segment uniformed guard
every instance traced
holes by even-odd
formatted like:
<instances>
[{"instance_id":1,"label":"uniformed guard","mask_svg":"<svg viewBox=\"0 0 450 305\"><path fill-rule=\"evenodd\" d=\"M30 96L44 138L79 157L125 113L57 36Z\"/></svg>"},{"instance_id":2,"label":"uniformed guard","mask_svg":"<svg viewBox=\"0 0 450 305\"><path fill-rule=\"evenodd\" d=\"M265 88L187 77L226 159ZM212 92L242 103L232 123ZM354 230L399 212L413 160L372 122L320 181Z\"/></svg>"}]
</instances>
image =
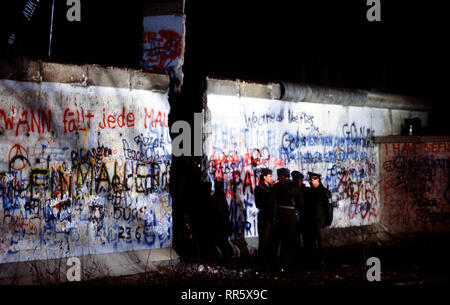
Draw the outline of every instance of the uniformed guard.
<instances>
[{"instance_id":1,"label":"uniformed guard","mask_svg":"<svg viewBox=\"0 0 450 305\"><path fill-rule=\"evenodd\" d=\"M330 202L331 194L322 184L320 179L322 175L312 172L308 172L308 176L310 187L305 205L304 229L303 234L306 255L307 261L310 266L314 263L312 258L317 258L317 262L323 265L324 263L324 251L322 243L322 229L331 224L333 217L333 208Z\"/></svg>"},{"instance_id":2,"label":"uniformed guard","mask_svg":"<svg viewBox=\"0 0 450 305\"><path fill-rule=\"evenodd\" d=\"M275 201L275 233L274 254L274 261L272 262L275 267L277 266L277 254L279 248L279 268L282 272L292 268L293 258L293 251L295 243L296 211L295 204L292 192L292 181L289 179L290 175L289 169L285 168L281 168L277 170L278 182L274 185L273 190Z\"/></svg>"},{"instance_id":3,"label":"uniformed guard","mask_svg":"<svg viewBox=\"0 0 450 305\"><path fill-rule=\"evenodd\" d=\"M272 184L272 171L268 168L262 168L261 171L258 185L255 189L255 206L259 209L258 216L258 237L259 241L258 250L258 259L259 269L262 271L268 271L270 260L271 242L273 222L274 214L273 216L274 208L274 198L271 190Z\"/></svg>"},{"instance_id":4,"label":"uniformed guard","mask_svg":"<svg viewBox=\"0 0 450 305\"><path fill-rule=\"evenodd\" d=\"M302 237L304 212L305 198L307 195L308 188L303 184L303 174L298 171L292 171L291 175L293 183L292 184L292 192L297 212L297 220L295 232L295 239L294 256L295 258L294 263L296 267L299 267L304 260L302 256L303 256L303 239Z\"/></svg>"}]
</instances>

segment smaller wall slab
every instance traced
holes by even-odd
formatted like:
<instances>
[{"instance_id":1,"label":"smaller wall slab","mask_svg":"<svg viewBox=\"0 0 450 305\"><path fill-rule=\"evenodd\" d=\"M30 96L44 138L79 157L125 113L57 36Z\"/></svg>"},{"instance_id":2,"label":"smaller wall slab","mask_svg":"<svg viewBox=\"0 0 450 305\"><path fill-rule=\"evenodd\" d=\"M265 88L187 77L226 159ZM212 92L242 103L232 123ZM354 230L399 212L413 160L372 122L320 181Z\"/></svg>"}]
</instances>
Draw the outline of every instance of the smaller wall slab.
<instances>
[{"instance_id":1,"label":"smaller wall slab","mask_svg":"<svg viewBox=\"0 0 450 305\"><path fill-rule=\"evenodd\" d=\"M380 222L394 232L437 232L450 231L450 137L385 137L378 139L380 150L381 191L382 205Z\"/></svg>"}]
</instances>

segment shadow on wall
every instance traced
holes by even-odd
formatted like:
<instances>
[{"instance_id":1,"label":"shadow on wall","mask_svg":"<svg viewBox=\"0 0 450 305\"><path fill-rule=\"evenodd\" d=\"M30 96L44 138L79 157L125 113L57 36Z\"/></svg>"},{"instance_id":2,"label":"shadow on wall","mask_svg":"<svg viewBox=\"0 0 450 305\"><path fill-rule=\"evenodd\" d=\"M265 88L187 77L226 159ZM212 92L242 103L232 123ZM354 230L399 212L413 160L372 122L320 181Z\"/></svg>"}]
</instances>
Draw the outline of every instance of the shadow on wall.
<instances>
[{"instance_id":1,"label":"shadow on wall","mask_svg":"<svg viewBox=\"0 0 450 305\"><path fill-rule=\"evenodd\" d=\"M172 161L170 179L170 192L172 199L174 236L173 245L178 254L187 259L214 260L229 264L231 255L235 255L237 251L244 254L247 249L245 240L231 242L227 239L231 236L229 229L229 214L228 206L224 204L224 193L212 192L213 184L207 178L207 156L200 157L190 156L172 156ZM174 90L177 80L171 77L169 100L171 108L169 116L169 125L178 120L185 120L193 126L193 113L201 113L206 97L206 80L198 73L189 73L184 79L181 91ZM178 134L170 133L173 140ZM239 250L236 250L235 244L239 244Z\"/></svg>"}]
</instances>

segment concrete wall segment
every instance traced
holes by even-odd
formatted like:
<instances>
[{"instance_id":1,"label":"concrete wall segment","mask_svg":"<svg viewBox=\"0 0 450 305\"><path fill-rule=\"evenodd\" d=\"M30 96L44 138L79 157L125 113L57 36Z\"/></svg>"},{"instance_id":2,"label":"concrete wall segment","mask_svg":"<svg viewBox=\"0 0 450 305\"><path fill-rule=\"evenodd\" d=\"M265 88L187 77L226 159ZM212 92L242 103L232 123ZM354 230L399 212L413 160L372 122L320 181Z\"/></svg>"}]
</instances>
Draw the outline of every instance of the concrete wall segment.
<instances>
[{"instance_id":1,"label":"concrete wall segment","mask_svg":"<svg viewBox=\"0 0 450 305\"><path fill-rule=\"evenodd\" d=\"M257 212L252 191L257 184L259 168L267 166L276 172L276 168L285 167L303 172L312 171L321 173L325 184L332 192L335 209L335 218L331 228L350 228L378 224L381 211L380 183L382 180L379 157L378 146L374 141L375 137L388 136L401 133L402 125L405 118L420 117L425 126L429 120L427 111L396 109L389 107L367 107L367 96L360 91L350 92L345 91L351 102L346 102L342 94L338 97L329 94L333 92L324 90L314 93L311 86L311 94L301 102L285 101L275 98L270 84L266 84L266 90L258 90L265 84L258 84L251 94L241 95L244 81L238 80L223 80L208 78L207 103L204 109L204 152L209 158L208 170L211 182L216 178L225 179L225 189L235 227L235 237L249 238L256 235L256 218ZM357 101L358 95L364 101ZM239 176L233 178L233 172ZM287 148L292 148L288 153Z\"/></svg>"},{"instance_id":2,"label":"concrete wall segment","mask_svg":"<svg viewBox=\"0 0 450 305\"><path fill-rule=\"evenodd\" d=\"M89 86L83 75L87 69L82 66L46 63L36 65L32 62L23 79L31 79L26 75L33 75L35 81L0 80L0 198L0 228L1 234L0 259L1 263L44 259L91 254L109 253L170 247L172 238L171 201L167 188L171 161L171 141L168 131L168 114L170 110L165 82L167 76L140 73L136 73L136 83L150 75L155 81L141 82L141 87L151 88L157 83L158 90L131 89L131 72L124 70L112 74L108 69L95 67L97 73L90 79L103 85L114 84L127 88L99 86ZM115 78L127 78L122 82L116 82ZM59 82L40 82L45 79Z\"/></svg>"}]
</instances>

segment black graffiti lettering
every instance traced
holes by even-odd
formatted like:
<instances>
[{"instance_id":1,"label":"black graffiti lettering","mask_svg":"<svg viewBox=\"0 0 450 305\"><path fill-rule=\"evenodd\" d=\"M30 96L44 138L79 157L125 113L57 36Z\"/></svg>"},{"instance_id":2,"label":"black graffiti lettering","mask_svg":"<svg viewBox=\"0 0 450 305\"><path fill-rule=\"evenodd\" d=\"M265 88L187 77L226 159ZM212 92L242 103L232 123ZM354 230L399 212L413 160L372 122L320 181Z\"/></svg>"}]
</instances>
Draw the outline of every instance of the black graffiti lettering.
<instances>
[{"instance_id":1,"label":"black graffiti lettering","mask_svg":"<svg viewBox=\"0 0 450 305\"><path fill-rule=\"evenodd\" d=\"M50 169L49 182L50 192L51 198L56 199L57 199L59 194L59 200L63 200L64 194L68 195L70 198L72 195L72 176L69 177L69 181L66 180L64 173L60 170L58 170Z\"/></svg>"},{"instance_id":2,"label":"black graffiti lettering","mask_svg":"<svg viewBox=\"0 0 450 305\"><path fill-rule=\"evenodd\" d=\"M48 187L47 183L46 178L48 175L48 170L44 169L32 169L29 176L30 178L30 193L29 198L30 198L29 202L31 206L36 205L34 204L39 204L40 200L39 199L39 195L41 188L45 189Z\"/></svg>"},{"instance_id":3,"label":"black graffiti lettering","mask_svg":"<svg viewBox=\"0 0 450 305\"><path fill-rule=\"evenodd\" d=\"M123 191L123 186L120 179L119 175L117 173L117 162L114 162L114 173L112 178L111 181L112 190L115 192L119 192ZM124 181L126 181L125 179Z\"/></svg>"},{"instance_id":4,"label":"black graffiti lettering","mask_svg":"<svg viewBox=\"0 0 450 305\"><path fill-rule=\"evenodd\" d=\"M155 192L161 191L159 189L160 181L159 177L160 175L160 167L158 163L152 163L151 166L151 189L154 193Z\"/></svg>"},{"instance_id":5,"label":"black graffiti lettering","mask_svg":"<svg viewBox=\"0 0 450 305\"><path fill-rule=\"evenodd\" d=\"M119 227L119 231L118 238L120 239L124 239L125 237L123 235L124 231L124 227Z\"/></svg>"},{"instance_id":6,"label":"black graffiti lettering","mask_svg":"<svg viewBox=\"0 0 450 305\"><path fill-rule=\"evenodd\" d=\"M122 139L122 145L125 157L126 160L137 161L146 163L155 162L162 162L167 160L168 153L166 149L164 140L162 136L153 138L148 137L144 137L141 135L135 137L134 140L138 147L138 151L131 148L130 149L130 145L126 139Z\"/></svg>"},{"instance_id":7,"label":"black graffiti lettering","mask_svg":"<svg viewBox=\"0 0 450 305\"><path fill-rule=\"evenodd\" d=\"M110 179L109 176L105 163L102 163L101 167L100 168L100 172L96 180L96 189L95 187L96 193L106 192L106 193L110 191L111 187ZM104 184L106 184L106 189L104 188Z\"/></svg>"},{"instance_id":8,"label":"black graffiti lettering","mask_svg":"<svg viewBox=\"0 0 450 305\"><path fill-rule=\"evenodd\" d=\"M86 184L86 186L89 190L89 193L92 194L92 186L93 172L94 168L92 164L83 164L79 162L73 166L74 175L75 179L75 184L79 186ZM83 173L83 168L81 167L87 167L87 168ZM90 177L90 179L87 178ZM80 180L81 177L81 182Z\"/></svg>"},{"instance_id":9,"label":"black graffiti lettering","mask_svg":"<svg viewBox=\"0 0 450 305\"><path fill-rule=\"evenodd\" d=\"M169 180L170 170L170 166L169 162L166 162L165 165L165 170L161 175L161 184L160 182L161 187L161 191L169 191ZM157 174L156 176L158 176Z\"/></svg>"},{"instance_id":10,"label":"black graffiti lettering","mask_svg":"<svg viewBox=\"0 0 450 305\"><path fill-rule=\"evenodd\" d=\"M167 190L169 182L170 160L166 160L163 165L155 162L147 163L126 161L121 164L116 161L114 165L103 160L100 165L85 158L89 163L84 163L72 152L73 163L58 164L58 169L50 167L48 161L45 168L32 168L20 171L0 172L0 198L2 199L5 215L14 215L22 203L27 217L40 217L47 222L58 220L64 222L63 227L67 224L69 229L73 211L82 212L88 199L89 201L87 220L97 225L97 232L103 228L103 218L110 214L112 218L130 221L137 219L142 220L146 214L145 207L139 209L135 207L126 192L137 190L146 194ZM100 204L95 200L91 203L88 195L101 194L105 202ZM102 149L88 150L90 155L94 153L108 154L109 150Z\"/></svg>"},{"instance_id":11,"label":"black graffiti lettering","mask_svg":"<svg viewBox=\"0 0 450 305\"><path fill-rule=\"evenodd\" d=\"M148 189L147 188L147 178L148 178L152 175L147 174L143 174L141 168L145 169L143 170L147 169L147 167L145 163L138 163L136 166L136 172L135 187L135 191L138 193L143 193L147 194Z\"/></svg>"},{"instance_id":12,"label":"black graffiti lettering","mask_svg":"<svg viewBox=\"0 0 450 305\"><path fill-rule=\"evenodd\" d=\"M25 163L31 166L31 164L27 158L25 156L21 155L17 155L12 158L11 159L9 163L9 168L11 172L11 169L15 169L16 161L20 160L19 165L21 162L22 166L22 168L25 164Z\"/></svg>"}]
</instances>

